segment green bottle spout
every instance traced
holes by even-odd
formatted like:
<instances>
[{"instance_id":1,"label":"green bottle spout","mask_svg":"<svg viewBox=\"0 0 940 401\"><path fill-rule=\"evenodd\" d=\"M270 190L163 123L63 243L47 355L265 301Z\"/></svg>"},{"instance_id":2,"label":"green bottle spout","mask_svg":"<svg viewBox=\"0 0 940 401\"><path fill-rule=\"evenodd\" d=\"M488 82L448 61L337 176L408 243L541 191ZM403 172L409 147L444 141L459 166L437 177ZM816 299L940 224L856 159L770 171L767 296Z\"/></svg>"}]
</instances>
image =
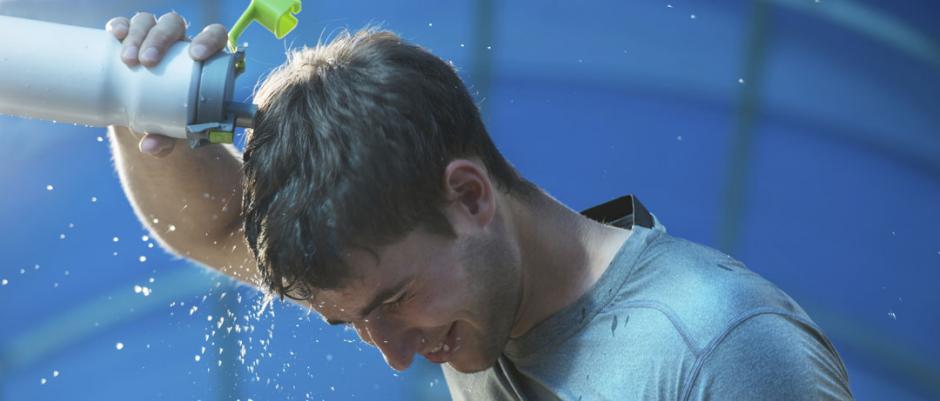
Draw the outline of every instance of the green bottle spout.
<instances>
[{"instance_id":1,"label":"green bottle spout","mask_svg":"<svg viewBox=\"0 0 940 401\"><path fill-rule=\"evenodd\" d=\"M256 21L274 34L280 40L296 27L298 21L294 14L301 12L301 0L252 0L247 8L237 21L230 31L228 45L230 51L235 52L237 48L238 39L252 21Z\"/></svg>"}]
</instances>

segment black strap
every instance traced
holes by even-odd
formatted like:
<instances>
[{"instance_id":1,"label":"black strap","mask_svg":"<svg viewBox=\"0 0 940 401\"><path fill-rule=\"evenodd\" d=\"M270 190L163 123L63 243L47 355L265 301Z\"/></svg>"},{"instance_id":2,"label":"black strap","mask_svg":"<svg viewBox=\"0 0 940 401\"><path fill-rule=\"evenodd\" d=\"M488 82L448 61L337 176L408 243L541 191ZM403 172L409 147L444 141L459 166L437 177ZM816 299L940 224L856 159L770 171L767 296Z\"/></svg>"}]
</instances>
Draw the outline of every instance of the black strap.
<instances>
[{"instance_id":1,"label":"black strap","mask_svg":"<svg viewBox=\"0 0 940 401\"><path fill-rule=\"evenodd\" d=\"M645 228L652 229L654 225L654 220L648 211L636 197L632 195L627 195L590 208L581 212L581 214L587 217L600 222L616 225L625 225L628 229L634 224ZM628 217L632 217L629 221L622 221Z\"/></svg>"}]
</instances>

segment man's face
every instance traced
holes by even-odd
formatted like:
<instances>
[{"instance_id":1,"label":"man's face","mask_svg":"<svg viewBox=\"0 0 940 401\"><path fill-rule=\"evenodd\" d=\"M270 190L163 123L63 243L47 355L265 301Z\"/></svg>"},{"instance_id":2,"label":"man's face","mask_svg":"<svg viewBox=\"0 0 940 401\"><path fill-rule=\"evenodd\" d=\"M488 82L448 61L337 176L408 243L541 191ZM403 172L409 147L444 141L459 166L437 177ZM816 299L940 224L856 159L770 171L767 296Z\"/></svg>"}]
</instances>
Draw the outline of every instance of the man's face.
<instances>
[{"instance_id":1,"label":"man's face","mask_svg":"<svg viewBox=\"0 0 940 401\"><path fill-rule=\"evenodd\" d=\"M449 238L417 229L400 241L377 251L378 260L371 252L356 250L347 254L346 263L359 276L341 289L320 291L310 303L328 321L335 324L352 323L363 340L379 348L389 366L397 370L405 370L416 353L435 363L447 363L460 372L473 372L485 369L493 365L508 340L520 299L520 269L517 257L502 234L489 230L458 234L457 238Z\"/></svg>"}]
</instances>

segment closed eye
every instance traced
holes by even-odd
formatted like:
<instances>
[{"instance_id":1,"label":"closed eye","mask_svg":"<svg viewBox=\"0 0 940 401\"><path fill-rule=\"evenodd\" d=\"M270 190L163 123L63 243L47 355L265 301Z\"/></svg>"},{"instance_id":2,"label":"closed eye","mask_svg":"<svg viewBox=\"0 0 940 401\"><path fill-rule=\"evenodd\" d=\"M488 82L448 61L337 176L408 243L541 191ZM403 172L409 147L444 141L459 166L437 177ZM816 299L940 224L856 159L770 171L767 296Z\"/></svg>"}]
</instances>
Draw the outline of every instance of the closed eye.
<instances>
[{"instance_id":1,"label":"closed eye","mask_svg":"<svg viewBox=\"0 0 940 401\"><path fill-rule=\"evenodd\" d=\"M405 303L413 298L413 294L407 292L403 292L401 295L394 300L384 304L387 309L392 310L396 310L401 307Z\"/></svg>"}]
</instances>

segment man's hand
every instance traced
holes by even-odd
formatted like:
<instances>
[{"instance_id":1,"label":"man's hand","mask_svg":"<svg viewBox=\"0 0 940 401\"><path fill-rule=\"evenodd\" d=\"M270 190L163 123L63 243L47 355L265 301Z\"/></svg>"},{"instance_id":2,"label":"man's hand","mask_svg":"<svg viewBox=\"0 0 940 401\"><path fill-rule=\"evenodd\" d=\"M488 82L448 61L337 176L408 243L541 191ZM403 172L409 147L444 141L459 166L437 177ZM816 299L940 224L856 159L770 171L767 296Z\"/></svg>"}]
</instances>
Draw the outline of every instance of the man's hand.
<instances>
[{"instance_id":1,"label":"man's hand","mask_svg":"<svg viewBox=\"0 0 940 401\"><path fill-rule=\"evenodd\" d=\"M121 59L128 66L142 65L146 67L153 67L160 63L167 49L176 42L186 39L187 22L175 12L166 13L157 20L153 14L141 12L129 19L125 17L116 17L107 22L106 30L114 35L123 44ZM207 25L193 40L189 48L189 55L196 61L204 61L225 47L228 39L225 27L219 24ZM141 152L157 157L164 157L171 153L178 140L154 133L146 133L141 140L139 146Z\"/></svg>"}]
</instances>

